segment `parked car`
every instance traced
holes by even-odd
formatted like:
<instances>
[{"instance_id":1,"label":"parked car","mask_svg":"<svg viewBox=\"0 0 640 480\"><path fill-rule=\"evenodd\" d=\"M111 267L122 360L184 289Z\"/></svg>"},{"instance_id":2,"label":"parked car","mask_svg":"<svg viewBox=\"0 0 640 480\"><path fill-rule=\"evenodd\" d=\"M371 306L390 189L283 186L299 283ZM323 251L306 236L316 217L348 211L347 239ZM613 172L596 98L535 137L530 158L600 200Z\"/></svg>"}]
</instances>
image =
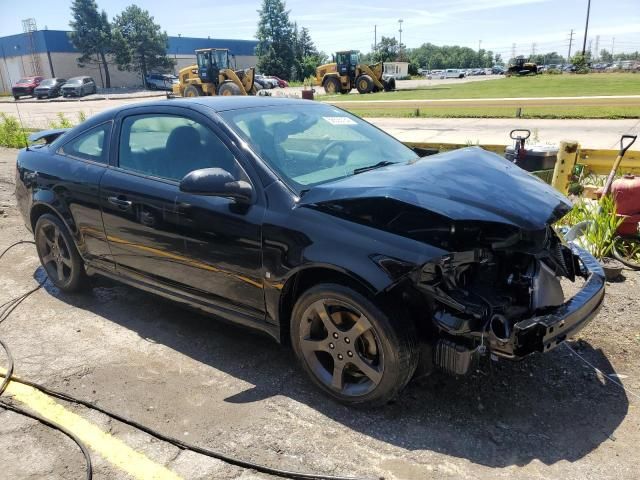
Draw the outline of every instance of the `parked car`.
<instances>
[{"instance_id":1,"label":"parked car","mask_svg":"<svg viewBox=\"0 0 640 480\"><path fill-rule=\"evenodd\" d=\"M175 75L158 73L150 73L145 78L145 83L147 88L151 90L163 90L172 91L173 85L179 83L178 79Z\"/></svg>"},{"instance_id":2,"label":"parked car","mask_svg":"<svg viewBox=\"0 0 640 480\"><path fill-rule=\"evenodd\" d=\"M61 93L61 89L62 85L66 83L66 79L60 78L49 78L44 80L34 89L34 96L39 99L46 98L51 98L58 97Z\"/></svg>"},{"instance_id":3,"label":"parked car","mask_svg":"<svg viewBox=\"0 0 640 480\"><path fill-rule=\"evenodd\" d=\"M12 94L15 100L19 100L20 96L32 96L35 89L42 81L44 78L41 76L33 76L31 77L25 77L18 80L12 87Z\"/></svg>"},{"instance_id":4,"label":"parked car","mask_svg":"<svg viewBox=\"0 0 640 480\"><path fill-rule=\"evenodd\" d=\"M454 78L463 78L466 76L466 72L464 70L452 69L446 69L441 73L441 77L439 77L443 79Z\"/></svg>"},{"instance_id":5,"label":"parked car","mask_svg":"<svg viewBox=\"0 0 640 480\"><path fill-rule=\"evenodd\" d=\"M260 85L265 89L272 89L278 87L278 82L274 79L269 78L263 75L256 75L254 81Z\"/></svg>"},{"instance_id":6,"label":"parked car","mask_svg":"<svg viewBox=\"0 0 640 480\"><path fill-rule=\"evenodd\" d=\"M475 146L420 159L410 148L360 118L321 102L254 96L231 96L167 100L123 106L100 113L72 129L40 132L30 137L51 142L21 150L17 159L16 192L18 207L28 228L33 231L40 261L51 283L65 294L87 286L86 276L98 274L136 286L266 333L279 342L290 343L304 370L323 392L347 404L381 404L396 396L412 377L418 365L434 365L454 375L468 373L482 354L512 360L553 349L595 317L603 301L605 284L601 265L584 250L559 238L552 225L571 210L571 202L550 186L500 156ZM560 279L585 278L576 295L565 301Z\"/></svg>"},{"instance_id":7,"label":"parked car","mask_svg":"<svg viewBox=\"0 0 640 480\"><path fill-rule=\"evenodd\" d=\"M275 80L280 88L285 88L289 86L288 82L276 76L268 76L267 78Z\"/></svg>"},{"instance_id":8,"label":"parked car","mask_svg":"<svg viewBox=\"0 0 640 480\"><path fill-rule=\"evenodd\" d=\"M80 97L91 94L95 94L97 91L97 87L95 81L90 77L86 76L72 77L64 84L62 85L61 90L63 97L75 96Z\"/></svg>"},{"instance_id":9,"label":"parked car","mask_svg":"<svg viewBox=\"0 0 640 480\"><path fill-rule=\"evenodd\" d=\"M497 65L491 68L491 72L494 74L496 74L500 75L505 73L505 69L501 66Z\"/></svg>"}]
</instances>

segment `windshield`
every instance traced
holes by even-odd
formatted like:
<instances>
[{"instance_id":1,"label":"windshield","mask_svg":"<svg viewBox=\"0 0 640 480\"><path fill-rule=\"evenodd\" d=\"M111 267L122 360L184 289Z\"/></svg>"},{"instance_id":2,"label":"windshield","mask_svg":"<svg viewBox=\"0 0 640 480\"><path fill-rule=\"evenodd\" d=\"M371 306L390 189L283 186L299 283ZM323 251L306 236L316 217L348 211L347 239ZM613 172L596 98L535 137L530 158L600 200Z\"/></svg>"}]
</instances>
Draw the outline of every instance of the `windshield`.
<instances>
[{"instance_id":1,"label":"windshield","mask_svg":"<svg viewBox=\"0 0 640 480\"><path fill-rule=\"evenodd\" d=\"M56 82L56 80L54 79L45 79L47 80L43 80L40 84L40 86L50 86L55 84Z\"/></svg>"},{"instance_id":2,"label":"windshield","mask_svg":"<svg viewBox=\"0 0 640 480\"><path fill-rule=\"evenodd\" d=\"M68 84L78 84L82 83L82 78L80 77L75 77L77 78L72 78L67 81Z\"/></svg>"},{"instance_id":3,"label":"windshield","mask_svg":"<svg viewBox=\"0 0 640 480\"><path fill-rule=\"evenodd\" d=\"M283 180L299 193L315 185L357 174L361 170L384 162L397 163L410 161L416 158L415 152L385 133L359 118L332 106L312 105L255 108L224 111L219 113L237 134L241 136L263 160L278 173Z\"/></svg>"},{"instance_id":4,"label":"windshield","mask_svg":"<svg viewBox=\"0 0 640 480\"><path fill-rule=\"evenodd\" d=\"M27 84L32 82L32 79L28 78L20 78L17 83L20 84L22 84L27 83Z\"/></svg>"}]
</instances>

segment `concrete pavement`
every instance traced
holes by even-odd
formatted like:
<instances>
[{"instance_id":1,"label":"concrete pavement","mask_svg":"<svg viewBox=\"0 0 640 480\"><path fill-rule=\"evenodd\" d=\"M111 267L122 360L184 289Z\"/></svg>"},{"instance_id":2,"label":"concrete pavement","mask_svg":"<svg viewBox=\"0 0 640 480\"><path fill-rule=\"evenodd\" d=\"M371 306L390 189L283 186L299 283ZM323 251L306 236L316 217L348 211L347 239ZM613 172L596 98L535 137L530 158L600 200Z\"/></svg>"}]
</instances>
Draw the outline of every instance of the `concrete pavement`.
<instances>
[{"instance_id":1,"label":"concrete pavement","mask_svg":"<svg viewBox=\"0 0 640 480\"><path fill-rule=\"evenodd\" d=\"M369 121L402 141L411 142L424 142L498 144L510 144L509 132L515 128L526 128L532 130L532 138L537 137L539 142L556 144L562 140L569 139L579 141L584 148L614 149L618 147L620 136L625 133L634 134L640 133L640 119L610 120L597 119L585 120L518 119L444 118L368 118ZM640 151L640 146L637 142L632 148Z\"/></svg>"},{"instance_id":2,"label":"concrete pavement","mask_svg":"<svg viewBox=\"0 0 640 480\"><path fill-rule=\"evenodd\" d=\"M424 142L506 144L512 143L508 135L512 128L530 128L534 133L537 129L539 141L543 143L556 143L564 139L576 139L586 148L616 148L621 133L640 133L640 119L613 120L599 119L588 120L500 119L459 118L454 119L438 118L368 118L369 121L403 141ZM19 102L0 102L0 113L5 113L15 117L19 114L25 126L32 128L47 128L50 122L55 121L58 113L62 113L73 122L77 122L79 111L89 116L114 107L149 100L148 98L128 98L96 101L23 103ZM634 149L640 149L640 144L635 144Z\"/></svg>"}]
</instances>

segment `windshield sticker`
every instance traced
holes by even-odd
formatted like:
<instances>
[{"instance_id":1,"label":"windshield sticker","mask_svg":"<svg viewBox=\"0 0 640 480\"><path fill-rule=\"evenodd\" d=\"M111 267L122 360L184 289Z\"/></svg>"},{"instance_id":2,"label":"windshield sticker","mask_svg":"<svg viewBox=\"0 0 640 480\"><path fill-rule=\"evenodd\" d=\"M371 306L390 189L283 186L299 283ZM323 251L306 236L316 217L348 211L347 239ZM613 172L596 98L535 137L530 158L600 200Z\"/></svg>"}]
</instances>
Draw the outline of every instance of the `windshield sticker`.
<instances>
[{"instance_id":1,"label":"windshield sticker","mask_svg":"<svg viewBox=\"0 0 640 480\"><path fill-rule=\"evenodd\" d=\"M324 120L333 125L358 125L355 121L348 117L342 117L335 116L333 117L322 117Z\"/></svg>"}]
</instances>

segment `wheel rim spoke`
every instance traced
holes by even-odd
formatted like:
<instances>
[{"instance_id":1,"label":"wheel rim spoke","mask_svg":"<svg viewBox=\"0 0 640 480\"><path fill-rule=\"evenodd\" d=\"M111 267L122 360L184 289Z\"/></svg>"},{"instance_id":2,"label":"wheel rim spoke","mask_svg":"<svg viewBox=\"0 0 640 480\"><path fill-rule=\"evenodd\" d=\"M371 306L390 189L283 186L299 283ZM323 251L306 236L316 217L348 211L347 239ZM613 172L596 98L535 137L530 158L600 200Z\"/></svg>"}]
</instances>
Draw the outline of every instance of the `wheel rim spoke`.
<instances>
[{"instance_id":1,"label":"wheel rim spoke","mask_svg":"<svg viewBox=\"0 0 640 480\"><path fill-rule=\"evenodd\" d=\"M317 314L324 325L328 332L330 332L335 329L335 325L332 320L326 304L323 300L314 303L314 310Z\"/></svg>"},{"instance_id":2,"label":"wheel rim spoke","mask_svg":"<svg viewBox=\"0 0 640 480\"><path fill-rule=\"evenodd\" d=\"M327 340L314 340L309 338L305 338L301 344L302 349L304 350L306 354L313 354L320 351L329 352L329 348L327 344Z\"/></svg>"},{"instance_id":3,"label":"wheel rim spoke","mask_svg":"<svg viewBox=\"0 0 640 480\"><path fill-rule=\"evenodd\" d=\"M59 280L62 281L65 279L64 272L64 265L61 260L57 260L56 264L57 270L57 275Z\"/></svg>"},{"instance_id":4,"label":"wheel rim spoke","mask_svg":"<svg viewBox=\"0 0 640 480\"><path fill-rule=\"evenodd\" d=\"M43 257L42 258L42 264L45 265L46 265L51 262L56 260L54 254L51 252Z\"/></svg>"},{"instance_id":5,"label":"wheel rim spoke","mask_svg":"<svg viewBox=\"0 0 640 480\"><path fill-rule=\"evenodd\" d=\"M334 363L332 379L331 385L334 388L341 391L344 387L344 363L335 361Z\"/></svg>"},{"instance_id":6,"label":"wheel rim spoke","mask_svg":"<svg viewBox=\"0 0 640 480\"><path fill-rule=\"evenodd\" d=\"M356 353L354 357L351 359L351 363L355 366L376 385L381 381L382 373L379 369L379 367L375 367L371 365L364 360Z\"/></svg>"},{"instance_id":7,"label":"wheel rim spoke","mask_svg":"<svg viewBox=\"0 0 640 480\"><path fill-rule=\"evenodd\" d=\"M354 340L367 331L373 327L367 318L367 317L360 313L358 318L354 324L345 334L347 336Z\"/></svg>"},{"instance_id":8,"label":"wheel rim spoke","mask_svg":"<svg viewBox=\"0 0 640 480\"><path fill-rule=\"evenodd\" d=\"M70 268L72 268L72 263L70 258L67 258L63 256L61 256L61 262L65 265Z\"/></svg>"}]
</instances>

